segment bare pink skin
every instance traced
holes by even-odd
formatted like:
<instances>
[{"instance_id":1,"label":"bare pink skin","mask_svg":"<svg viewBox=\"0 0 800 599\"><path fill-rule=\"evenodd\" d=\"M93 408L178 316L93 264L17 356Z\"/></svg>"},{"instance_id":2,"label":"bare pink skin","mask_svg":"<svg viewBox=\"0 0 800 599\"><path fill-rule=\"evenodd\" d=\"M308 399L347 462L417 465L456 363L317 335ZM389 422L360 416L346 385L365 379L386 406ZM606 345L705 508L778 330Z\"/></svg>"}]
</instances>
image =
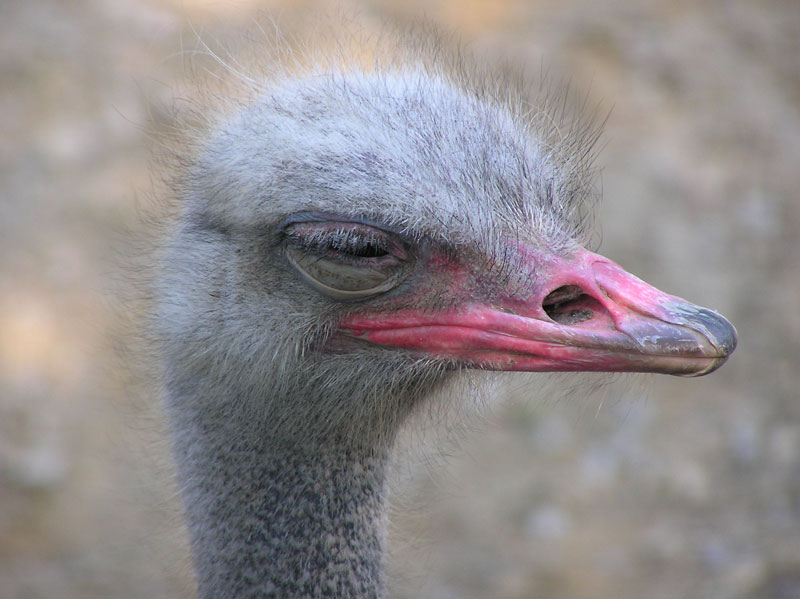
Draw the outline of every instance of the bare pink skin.
<instances>
[{"instance_id":1,"label":"bare pink skin","mask_svg":"<svg viewBox=\"0 0 800 599\"><path fill-rule=\"evenodd\" d=\"M736 347L736 330L719 314L662 292L637 278L606 258L581 248L566 257L543 254L530 248L519 247L535 274L532 293L524 300L499 299L483 302L469 298L455 308L437 312L409 311L351 315L338 325L342 332L370 343L416 351L428 355L454 358L472 367L495 370L526 371L560 371L653 372L689 376L708 374L719 367ZM557 289L566 299L561 303L553 292Z\"/></svg>"}]
</instances>

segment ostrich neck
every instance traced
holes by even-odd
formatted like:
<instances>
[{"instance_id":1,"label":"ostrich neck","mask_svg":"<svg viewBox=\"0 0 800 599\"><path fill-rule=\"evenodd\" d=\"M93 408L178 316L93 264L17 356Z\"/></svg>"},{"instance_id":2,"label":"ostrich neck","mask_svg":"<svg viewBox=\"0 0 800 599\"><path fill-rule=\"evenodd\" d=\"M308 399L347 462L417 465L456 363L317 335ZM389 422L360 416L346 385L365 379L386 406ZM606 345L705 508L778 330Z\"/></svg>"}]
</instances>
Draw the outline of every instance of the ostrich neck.
<instances>
[{"instance_id":1,"label":"ostrich neck","mask_svg":"<svg viewBox=\"0 0 800 599\"><path fill-rule=\"evenodd\" d=\"M381 597L381 566L385 527L384 493L387 452L332 444L317 448L276 446L265 435L247 431L247 424L241 423L226 432L217 420L207 427L196 421L190 427L175 428L175 446L197 573L199 598L284 597L300 598L345 597L356 599Z\"/></svg>"}]
</instances>

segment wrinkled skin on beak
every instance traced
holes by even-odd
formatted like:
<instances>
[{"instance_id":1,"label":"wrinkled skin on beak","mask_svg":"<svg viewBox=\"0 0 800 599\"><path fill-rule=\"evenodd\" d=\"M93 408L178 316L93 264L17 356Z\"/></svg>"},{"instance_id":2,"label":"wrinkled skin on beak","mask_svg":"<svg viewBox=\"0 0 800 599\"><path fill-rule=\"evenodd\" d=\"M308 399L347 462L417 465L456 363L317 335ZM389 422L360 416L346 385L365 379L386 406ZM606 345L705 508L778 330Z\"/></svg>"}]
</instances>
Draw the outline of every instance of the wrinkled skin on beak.
<instances>
[{"instance_id":1,"label":"wrinkled skin on beak","mask_svg":"<svg viewBox=\"0 0 800 599\"><path fill-rule=\"evenodd\" d=\"M651 372L687 376L702 376L720 367L737 346L736 331L727 320L715 312L667 294L647 284L604 257L581 248L566 256L547 255L526 247L527 261L536 266L530 294L526 299L479 301L467 299L457 307L438 312L405 310L382 313L352 315L339 324L343 332L373 344L405 349L428 355L453 358L472 367L493 370L551 372L558 371Z\"/></svg>"}]
</instances>

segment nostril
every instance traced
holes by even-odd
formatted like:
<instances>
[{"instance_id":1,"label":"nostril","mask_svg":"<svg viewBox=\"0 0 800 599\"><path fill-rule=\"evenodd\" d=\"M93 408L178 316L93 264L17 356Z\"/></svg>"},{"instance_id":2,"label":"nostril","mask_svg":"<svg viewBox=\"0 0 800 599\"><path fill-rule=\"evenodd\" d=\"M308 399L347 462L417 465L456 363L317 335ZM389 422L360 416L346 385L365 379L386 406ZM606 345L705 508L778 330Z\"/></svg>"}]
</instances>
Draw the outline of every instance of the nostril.
<instances>
[{"instance_id":1,"label":"nostril","mask_svg":"<svg viewBox=\"0 0 800 599\"><path fill-rule=\"evenodd\" d=\"M546 307L574 300L584 293L580 287L575 285L566 285L557 288L548 294L543 301L543 306Z\"/></svg>"},{"instance_id":2,"label":"nostril","mask_svg":"<svg viewBox=\"0 0 800 599\"><path fill-rule=\"evenodd\" d=\"M542 302L542 306L546 314L555 322L565 325L572 325L592 319L596 313L605 311L600 302L584 292L580 287L573 285L566 285L558 288L547 295Z\"/></svg>"}]
</instances>

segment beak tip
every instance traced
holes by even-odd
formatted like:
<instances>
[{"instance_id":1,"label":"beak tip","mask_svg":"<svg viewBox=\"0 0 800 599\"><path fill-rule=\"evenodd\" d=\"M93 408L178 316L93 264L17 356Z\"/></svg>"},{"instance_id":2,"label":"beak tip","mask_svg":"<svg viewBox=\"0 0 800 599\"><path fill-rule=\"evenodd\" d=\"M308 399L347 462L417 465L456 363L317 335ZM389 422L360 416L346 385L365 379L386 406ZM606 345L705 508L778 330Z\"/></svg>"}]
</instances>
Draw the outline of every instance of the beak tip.
<instances>
[{"instance_id":1,"label":"beak tip","mask_svg":"<svg viewBox=\"0 0 800 599\"><path fill-rule=\"evenodd\" d=\"M730 322L719 314L711 310L704 308L700 308L697 312L695 317L697 323L705 329L703 332L710 342L718 351L721 358L726 358L736 349L738 342L738 338L736 330Z\"/></svg>"},{"instance_id":2,"label":"beak tip","mask_svg":"<svg viewBox=\"0 0 800 599\"><path fill-rule=\"evenodd\" d=\"M729 321L717 312L709 309L697 306L691 306L690 326L696 333L705 337L708 343L706 347L706 357L713 359L708 366L702 370L683 376L697 377L709 374L722 366L737 347L738 341L737 331Z\"/></svg>"}]
</instances>

